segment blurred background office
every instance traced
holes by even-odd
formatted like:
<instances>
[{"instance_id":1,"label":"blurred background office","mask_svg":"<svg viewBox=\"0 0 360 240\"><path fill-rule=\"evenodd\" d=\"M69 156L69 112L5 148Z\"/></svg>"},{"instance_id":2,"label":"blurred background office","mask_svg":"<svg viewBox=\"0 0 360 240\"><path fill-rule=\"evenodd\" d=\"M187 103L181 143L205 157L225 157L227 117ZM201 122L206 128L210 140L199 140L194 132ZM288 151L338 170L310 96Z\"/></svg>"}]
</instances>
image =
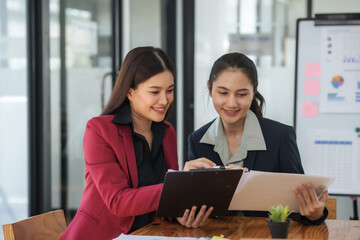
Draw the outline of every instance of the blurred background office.
<instances>
[{"instance_id":1,"label":"blurred background office","mask_svg":"<svg viewBox=\"0 0 360 240\"><path fill-rule=\"evenodd\" d=\"M243 42L244 51L256 62L259 72L259 90L266 99L265 117L290 125L294 125L294 108L296 20L300 18L311 18L316 13L335 13L360 12L360 1L354 0L151 0L0 0L0 225L12 222L53 209L63 209L69 222L77 210L85 183L82 141L85 124L91 117L99 115L109 96L123 57L131 49L138 46L150 45L163 48L176 64L176 108L169 120L175 125L177 131L180 166L187 155L187 135L216 116L206 89L206 83L212 62L220 56L234 49L234 38L239 35L250 35L267 40L255 47L251 41ZM353 214L352 202L348 196L338 196L337 219L349 219Z\"/></svg>"}]
</instances>

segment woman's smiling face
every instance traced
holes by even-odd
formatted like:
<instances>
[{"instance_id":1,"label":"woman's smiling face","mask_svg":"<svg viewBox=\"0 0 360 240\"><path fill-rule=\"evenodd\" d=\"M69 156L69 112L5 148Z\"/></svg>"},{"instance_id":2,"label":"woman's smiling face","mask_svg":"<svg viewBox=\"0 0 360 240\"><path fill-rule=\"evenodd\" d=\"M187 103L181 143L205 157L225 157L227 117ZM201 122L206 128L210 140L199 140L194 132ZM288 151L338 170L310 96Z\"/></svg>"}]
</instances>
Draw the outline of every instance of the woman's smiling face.
<instances>
[{"instance_id":1,"label":"woman's smiling face","mask_svg":"<svg viewBox=\"0 0 360 240\"><path fill-rule=\"evenodd\" d=\"M240 121L244 121L247 112L250 108L254 95L253 87L251 82L245 74L239 70L229 69L222 71L213 83L212 89L210 95L212 98L214 107L224 123L228 124L232 124L237 123Z\"/></svg>"},{"instance_id":2,"label":"woman's smiling face","mask_svg":"<svg viewBox=\"0 0 360 240\"><path fill-rule=\"evenodd\" d=\"M128 98L130 102L132 118L135 118L147 121L152 121L159 122L164 120L167 111L173 101L174 97L174 77L170 71L167 70L154 76L142 83L138 85L136 89L131 88L128 95Z\"/></svg>"}]
</instances>

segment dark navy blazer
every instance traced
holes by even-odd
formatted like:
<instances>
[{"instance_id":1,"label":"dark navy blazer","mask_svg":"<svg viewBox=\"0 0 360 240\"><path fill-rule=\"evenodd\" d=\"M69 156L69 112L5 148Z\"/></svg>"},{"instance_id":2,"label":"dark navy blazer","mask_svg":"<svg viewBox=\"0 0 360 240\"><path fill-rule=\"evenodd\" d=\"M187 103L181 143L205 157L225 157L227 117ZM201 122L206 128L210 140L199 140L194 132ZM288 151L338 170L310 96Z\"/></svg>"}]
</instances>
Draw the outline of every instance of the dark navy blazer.
<instances>
[{"instance_id":1,"label":"dark navy blazer","mask_svg":"<svg viewBox=\"0 0 360 240\"><path fill-rule=\"evenodd\" d=\"M274 172L295 173L304 174L304 173L296 141L296 135L293 127L289 126L283 124L269 119L257 117L259 122L266 145L267 150L261 151L248 151L246 159L244 161L244 166L250 170L264 171L269 172ZM218 153L214 151L214 145L199 142L214 121L214 120L189 135L188 140L188 159L192 160L203 157L207 158L218 165L223 165L220 157ZM304 224L311 225L321 224L326 218L328 214L326 207L324 210L324 215L320 220L312 221L302 216L298 213L291 214L291 218ZM257 211L244 211L244 215L259 216L267 217L267 212Z\"/></svg>"}]
</instances>

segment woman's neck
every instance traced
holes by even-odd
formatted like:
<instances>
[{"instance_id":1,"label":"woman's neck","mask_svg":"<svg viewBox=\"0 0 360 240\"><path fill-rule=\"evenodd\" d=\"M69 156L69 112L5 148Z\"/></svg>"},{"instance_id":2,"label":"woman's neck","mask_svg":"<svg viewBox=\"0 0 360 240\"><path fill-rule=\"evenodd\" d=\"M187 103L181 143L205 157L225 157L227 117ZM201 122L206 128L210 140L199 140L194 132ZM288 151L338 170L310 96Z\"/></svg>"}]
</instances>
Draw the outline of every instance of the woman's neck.
<instances>
[{"instance_id":1,"label":"woman's neck","mask_svg":"<svg viewBox=\"0 0 360 240\"><path fill-rule=\"evenodd\" d=\"M152 121L150 120L145 119L141 119L134 117L132 117L132 120L135 133L136 132L142 134L150 132L151 130Z\"/></svg>"},{"instance_id":2,"label":"woman's neck","mask_svg":"<svg viewBox=\"0 0 360 240\"><path fill-rule=\"evenodd\" d=\"M151 129L152 121L147 119L142 118L138 118L137 116L132 114L132 120L134 129L134 133L135 132L142 135L146 140L148 144L150 151L152 146L153 135Z\"/></svg>"},{"instance_id":3,"label":"woman's neck","mask_svg":"<svg viewBox=\"0 0 360 240\"><path fill-rule=\"evenodd\" d=\"M244 132L244 128L245 118L241 119L237 122L236 123L228 124L223 121L222 121L224 129L225 136L228 137L242 136L243 130Z\"/></svg>"},{"instance_id":4,"label":"woman's neck","mask_svg":"<svg viewBox=\"0 0 360 240\"><path fill-rule=\"evenodd\" d=\"M228 145L231 155L232 156L234 156L236 153L242 142L242 138L244 129L244 119L240 119L238 122L231 124L227 124L223 122L224 131L225 135Z\"/></svg>"}]
</instances>

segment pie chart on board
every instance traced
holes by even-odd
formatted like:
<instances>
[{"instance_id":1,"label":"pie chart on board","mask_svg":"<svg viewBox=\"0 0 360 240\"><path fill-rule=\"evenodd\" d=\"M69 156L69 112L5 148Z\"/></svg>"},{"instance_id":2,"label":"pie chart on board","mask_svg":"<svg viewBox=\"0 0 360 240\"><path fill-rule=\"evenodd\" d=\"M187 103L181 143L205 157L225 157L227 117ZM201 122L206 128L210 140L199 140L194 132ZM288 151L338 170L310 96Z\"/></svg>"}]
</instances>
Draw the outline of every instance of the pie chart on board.
<instances>
[{"instance_id":1,"label":"pie chart on board","mask_svg":"<svg viewBox=\"0 0 360 240\"><path fill-rule=\"evenodd\" d=\"M338 88L344 84L344 78L342 76L338 75L337 75L333 77L331 82L333 87L337 89Z\"/></svg>"}]
</instances>

